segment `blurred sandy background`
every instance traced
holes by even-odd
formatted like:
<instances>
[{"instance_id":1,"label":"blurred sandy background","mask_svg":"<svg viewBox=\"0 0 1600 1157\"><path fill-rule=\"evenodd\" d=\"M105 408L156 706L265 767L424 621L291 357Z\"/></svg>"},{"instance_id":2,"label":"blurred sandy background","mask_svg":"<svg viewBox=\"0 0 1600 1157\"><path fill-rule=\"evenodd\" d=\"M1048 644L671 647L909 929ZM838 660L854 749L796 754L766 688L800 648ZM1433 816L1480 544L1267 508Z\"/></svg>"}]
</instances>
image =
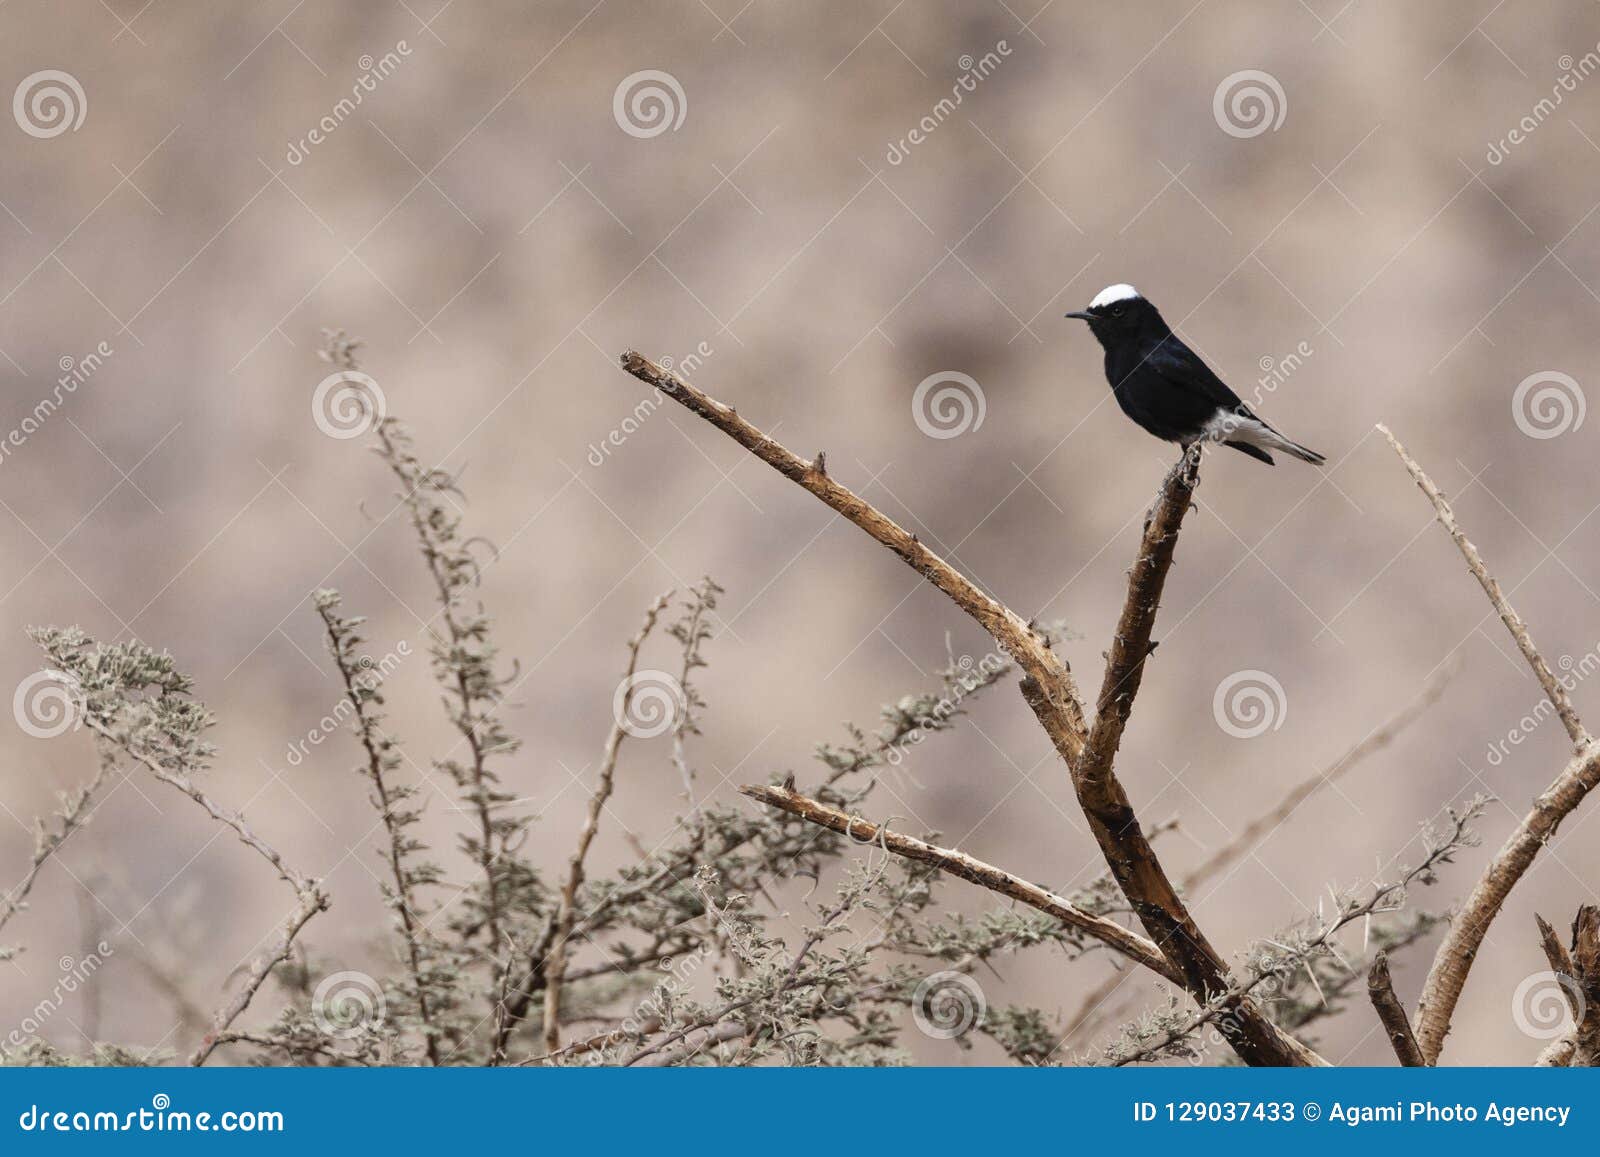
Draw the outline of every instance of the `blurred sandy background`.
<instances>
[{"instance_id":1,"label":"blurred sandy background","mask_svg":"<svg viewBox=\"0 0 1600 1157\"><path fill-rule=\"evenodd\" d=\"M1387 717L1452 655L1465 669L1421 725L1280 826L1196 913L1226 953L1306 912L1330 880L1353 884L1416 852L1416 825L1477 790L1501 796L1481 827L1492 848L1561 765L1569 745L1551 720L1494 765L1485 754L1538 703L1537 686L1373 423L1386 420L1436 475L1550 658L1579 662L1600 640L1594 417L1551 437L1512 405L1520 381L1557 371L1592 389L1600 278L1600 78L1585 78L1497 165L1486 154L1597 47L1592 4L1168 3L505 3L202 4L177 0L13 0L0 9L0 96L46 68L71 73L88 103L80 128L43 139L0 117L0 432L19 427L72 359L114 351L46 423L0 461L0 687L39 669L25 626L77 622L97 638L136 636L175 652L220 718L214 787L303 869L328 876L337 908L308 934L322 958L352 969L384 967L368 808L349 736L286 758L338 697L307 594L332 584L372 620L370 652L414 649L390 685L396 727L419 760L448 746L421 650L427 581L377 460L312 421L320 327L341 326L367 342L364 363L428 457L465 472L471 527L502 547L482 592L526 677L505 717L526 743L507 778L537 812L536 857L551 867L568 857L629 636L650 597L712 573L726 589L695 758L708 787L808 769L810 748L932 678L946 653L986 653L978 630L888 554L681 410L662 408L596 466L590 452L633 411L642 390L614 366L623 348L680 359L707 344L695 381L910 524L1020 611L1068 622L1079 681L1094 688L1144 507L1172 456L1111 406L1093 339L1062 316L1111 281L1135 282L1242 394L1303 343L1310 351L1260 406L1273 423L1329 456L1328 470L1210 455L1119 767L1145 819L1184 818L1163 853L1178 874ZM21 1020L88 934L121 946L88 996L42 1030L67 1048L98 1038L179 1048L187 1034L138 963L140 942L184 960L189 999L209 1010L233 965L281 918L285 890L181 800L148 784L118 790L47 871L6 938L29 949L0 979L0 1031ZM973 853L1064 890L1100 868L1062 768L1014 691L1000 687L958 731L915 752L915 783L879 803ZM1525 1063L1539 1051L1512 1018L1513 988L1541 963L1531 912L1563 925L1600 884L1593 804L1568 823L1494 926L1446 1051L1448 1062ZM0 879L26 866L31 818L92 768L85 735L39 739L0 728ZM652 847L681 808L663 739L625 755L615 816ZM1107 966L1032 956L983 981L991 999L1070 1012ZM972 375L986 399L982 426L935 440L912 419L912 391L942 370ZM1283 686L1281 725L1252 740L1228 735L1212 716L1218 683L1254 668ZM612 111L618 84L647 68L671 74L683 91L681 126L650 137L625 133ZM1253 136L1225 133L1212 107L1219 84L1241 70L1266 71L1282 87L1281 124ZM1326 1031L1331 1059L1388 1062L1374 1019L1362 1006ZM887 155L986 53L1000 64L896 164ZM400 62L321 143L287 156L387 52ZM1440 907L1465 894L1488 852L1479 849L1416 901ZM1432 941L1396 964L1400 992L1414 1002ZM593 863L612 867L635 854L608 823ZM998 1058L929 1044L920 1054L949 1064ZM428 829L444 845L453 818L436 799ZM976 911L982 899L952 882L948 897Z\"/></svg>"}]
</instances>

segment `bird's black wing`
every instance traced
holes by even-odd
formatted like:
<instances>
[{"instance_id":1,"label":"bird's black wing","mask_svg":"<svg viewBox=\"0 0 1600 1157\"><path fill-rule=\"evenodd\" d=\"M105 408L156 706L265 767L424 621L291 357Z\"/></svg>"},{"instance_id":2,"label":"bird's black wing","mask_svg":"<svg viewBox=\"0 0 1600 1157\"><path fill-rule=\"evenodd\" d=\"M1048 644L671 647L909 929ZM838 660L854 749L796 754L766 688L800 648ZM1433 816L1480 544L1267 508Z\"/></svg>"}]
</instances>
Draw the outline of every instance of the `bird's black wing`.
<instances>
[{"instance_id":1,"label":"bird's black wing","mask_svg":"<svg viewBox=\"0 0 1600 1157\"><path fill-rule=\"evenodd\" d=\"M1240 399L1204 362L1200 357L1175 336L1168 336L1157 345L1147 358L1145 366L1178 390L1197 394L1217 407L1249 414Z\"/></svg>"}]
</instances>

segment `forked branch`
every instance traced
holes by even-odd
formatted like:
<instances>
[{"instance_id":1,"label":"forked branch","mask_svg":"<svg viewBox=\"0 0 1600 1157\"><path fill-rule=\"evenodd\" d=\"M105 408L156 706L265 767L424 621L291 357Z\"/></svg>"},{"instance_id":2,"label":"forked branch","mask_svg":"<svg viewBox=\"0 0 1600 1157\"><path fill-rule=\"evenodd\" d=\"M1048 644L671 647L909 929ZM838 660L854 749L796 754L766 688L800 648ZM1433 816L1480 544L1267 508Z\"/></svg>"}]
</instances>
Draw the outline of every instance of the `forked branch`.
<instances>
[{"instance_id":1,"label":"forked branch","mask_svg":"<svg viewBox=\"0 0 1600 1157\"><path fill-rule=\"evenodd\" d=\"M1090 733L1070 670L1025 619L990 596L873 505L829 477L822 462L801 459L721 403L636 352L622 356L623 369L718 428L898 555L983 626L1022 668L1025 699L1069 767L1079 799L1113 875L1156 945L1180 974L1191 996L1203 1005L1224 1001L1218 1022L1236 1052L1249 1064L1288 1065L1315 1063L1315 1056L1275 1027L1245 994L1235 995L1227 978L1227 967L1196 926L1145 837L1111 765L1151 646L1150 633L1181 521L1189 505L1197 474L1199 450L1194 448L1168 476L1147 523L1099 700L1103 712Z\"/></svg>"}]
</instances>

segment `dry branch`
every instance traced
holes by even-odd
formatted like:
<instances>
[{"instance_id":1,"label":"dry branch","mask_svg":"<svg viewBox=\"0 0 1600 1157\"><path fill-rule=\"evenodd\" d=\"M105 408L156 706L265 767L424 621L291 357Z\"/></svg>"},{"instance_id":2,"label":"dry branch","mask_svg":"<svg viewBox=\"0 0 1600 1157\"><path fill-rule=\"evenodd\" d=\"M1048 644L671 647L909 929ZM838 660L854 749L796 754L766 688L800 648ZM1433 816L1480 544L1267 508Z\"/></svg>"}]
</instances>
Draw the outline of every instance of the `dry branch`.
<instances>
[{"instance_id":1,"label":"dry branch","mask_svg":"<svg viewBox=\"0 0 1600 1157\"><path fill-rule=\"evenodd\" d=\"M560 1003L566 965L566 949L575 924L577 896L585 875L585 859L598 829L603 810L613 791L615 771L621 746L627 732L622 722L629 717L627 707L632 695L631 683L637 667L640 650L670 598L670 592L659 597L647 611L641 627L628 644L628 659L622 685L629 688L623 706L607 738L598 779L560 897L551 944L544 961L545 988L544 992L543 1033L546 1051L553 1054L560 1049Z\"/></svg>"},{"instance_id":2,"label":"dry branch","mask_svg":"<svg viewBox=\"0 0 1600 1157\"><path fill-rule=\"evenodd\" d=\"M1541 935L1541 946L1553 972L1560 978L1565 978L1573 983L1574 987L1561 986L1576 1023L1582 1020L1584 1013L1582 999L1576 986L1578 974L1568 950L1561 943L1553 927L1536 912L1535 919Z\"/></svg>"},{"instance_id":3,"label":"dry branch","mask_svg":"<svg viewBox=\"0 0 1600 1157\"><path fill-rule=\"evenodd\" d=\"M1150 645L1150 631L1179 527L1192 495L1199 455L1195 449L1168 476L1147 523L1100 700L1110 711L1091 737L1070 670L1026 620L990 596L891 519L827 475L820 462L801 459L721 403L674 374L630 350L621 358L623 369L703 418L897 554L984 627L1024 670L1024 698L1070 768L1078 795L1113 875L1158 946L1181 973L1192 998L1204 1005L1221 996L1231 1001L1222 1022L1230 1043L1246 1063L1262 1065L1314 1064L1314 1055L1277 1029L1246 996L1232 1002L1225 963L1199 931L1149 845L1111 765Z\"/></svg>"},{"instance_id":4,"label":"dry branch","mask_svg":"<svg viewBox=\"0 0 1600 1157\"><path fill-rule=\"evenodd\" d=\"M352 660L351 648L360 640L353 634L357 621L343 619L338 613L339 597L332 592L319 592L313 601L324 626L331 655L342 680L354 717L354 730L366 759L364 773L374 789L374 797L388 841L384 853L393 882L392 902L405 948L427 1059L436 1068L441 1062L438 1030L430 1003L424 936L428 933L417 911L413 873L405 866L408 844L405 829L410 818L398 810L405 793L390 783L390 772L398 760L391 739L382 733L372 702L382 702L375 688L362 685L360 664Z\"/></svg>"},{"instance_id":5,"label":"dry branch","mask_svg":"<svg viewBox=\"0 0 1600 1157\"><path fill-rule=\"evenodd\" d=\"M1600 906L1582 905L1573 923L1571 957L1574 977L1580 988L1579 1011L1574 1036L1575 1049L1571 1062L1573 1066L1600 1067Z\"/></svg>"},{"instance_id":6,"label":"dry branch","mask_svg":"<svg viewBox=\"0 0 1600 1157\"><path fill-rule=\"evenodd\" d=\"M1424 1067L1426 1063L1419 1048L1404 1007L1394 990L1386 953L1379 951L1375 956L1369 969L1368 980L1369 997L1401 1065L1408 1067Z\"/></svg>"},{"instance_id":7,"label":"dry branch","mask_svg":"<svg viewBox=\"0 0 1600 1157\"><path fill-rule=\"evenodd\" d=\"M1179 889L1191 897L1201 885L1221 874L1254 848L1320 788L1333 785L1365 760L1382 750L1437 701L1456 672L1454 664L1441 669L1412 702L1400 710L1330 764L1302 780L1282 796L1272 808L1254 818L1236 836L1182 878ZM1068 1022L1072 1035L1094 1032L1117 1009L1108 1000L1129 977L1115 972L1085 996Z\"/></svg>"},{"instance_id":8,"label":"dry branch","mask_svg":"<svg viewBox=\"0 0 1600 1157\"><path fill-rule=\"evenodd\" d=\"M71 793L62 793L55 831L49 830L42 819L35 820L35 843L28 868L19 880L0 900L0 931L22 909L43 867L73 833L89 821L91 802L105 784L116 763L108 758L103 758L94 777Z\"/></svg>"},{"instance_id":9,"label":"dry branch","mask_svg":"<svg viewBox=\"0 0 1600 1157\"><path fill-rule=\"evenodd\" d=\"M903 559L977 621L1041 686L1066 718L1050 737L1063 752L1075 757L1087 734L1080 698L1066 662L1051 652L1046 638L1021 617L983 591L898 524L825 473L817 463L803 460L721 403L634 351L622 355L622 367L635 377L656 388L738 442L757 457L805 489Z\"/></svg>"},{"instance_id":10,"label":"dry branch","mask_svg":"<svg viewBox=\"0 0 1600 1157\"><path fill-rule=\"evenodd\" d=\"M1452 665L1441 670L1415 699L1342 755L1331 765L1306 778L1285 794L1275 807L1251 821L1234 839L1214 853L1184 877L1181 887L1188 894L1229 867L1280 825L1315 792L1340 780L1363 761L1384 748L1438 700L1456 670Z\"/></svg>"},{"instance_id":11,"label":"dry branch","mask_svg":"<svg viewBox=\"0 0 1600 1157\"><path fill-rule=\"evenodd\" d=\"M202 1066L220 1042L219 1038L247 1007L274 967L289 958L296 937L311 918L329 907L331 901L317 880L300 874L286 864L277 850L256 835L239 813L225 811L200 788L186 772L169 767L148 751L131 746L125 738L90 714L84 722L96 734L147 768L154 777L186 795L219 823L232 830L236 837L270 864L295 892L297 902L273 947L253 961L238 991L213 1015L211 1028L191 1055L188 1064Z\"/></svg>"},{"instance_id":12,"label":"dry branch","mask_svg":"<svg viewBox=\"0 0 1600 1157\"><path fill-rule=\"evenodd\" d=\"M1104 917L1095 915L1036 885L961 852L932 845L846 813L814 799L783 787L746 785L738 790L751 798L866 845L877 845L903 858L931 865L942 871L1041 911L1096 939L1174 983L1182 983L1182 977L1151 941Z\"/></svg>"},{"instance_id":13,"label":"dry branch","mask_svg":"<svg viewBox=\"0 0 1600 1157\"><path fill-rule=\"evenodd\" d=\"M1452 510L1437 486L1386 427L1378 426L1427 498L1529 663L1577 747L1577 753L1543 793L1488 865L1441 942L1423 989L1416 1020L1417 1040L1427 1063L1436 1064L1466 980L1488 928L1511 891L1562 822L1600 782L1600 746L1591 741L1567 695L1532 642L1529 632L1455 519Z\"/></svg>"},{"instance_id":14,"label":"dry branch","mask_svg":"<svg viewBox=\"0 0 1600 1157\"><path fill-rule=\"evenodd\" d=\"M318 888L313 886L300 894L297 906L286 920L278 939L271 949L253 961L243 983L231 998L214 1013L210 1029L189 1057L188 1062L190 1066L202 1066L223 1040L224 1035L237 1017L243 1013L274 967L290 958L295 938L311 918L329 906L329 898Z\"/></svg>"},{"instance_id":15,"label":"dry branch","mask_svg":"<svg viewBox=\"0 0 1600 1157\"><path fill-rule=\"evenodd\" d=\"M1462 554L1470 571L1480 584L1535 674L1577 749L1586 747L1590 739L1575 711L1566 690L1556 678L1533 642L1524 622L1506 599L1497 581L1488 571L1478 551L1459 526L1447 500L1432 480L1386 427L1380 424L1376 427L1387 439L1435 510L1438 520L1450 535Z\"/></svg>"}]
</instances>

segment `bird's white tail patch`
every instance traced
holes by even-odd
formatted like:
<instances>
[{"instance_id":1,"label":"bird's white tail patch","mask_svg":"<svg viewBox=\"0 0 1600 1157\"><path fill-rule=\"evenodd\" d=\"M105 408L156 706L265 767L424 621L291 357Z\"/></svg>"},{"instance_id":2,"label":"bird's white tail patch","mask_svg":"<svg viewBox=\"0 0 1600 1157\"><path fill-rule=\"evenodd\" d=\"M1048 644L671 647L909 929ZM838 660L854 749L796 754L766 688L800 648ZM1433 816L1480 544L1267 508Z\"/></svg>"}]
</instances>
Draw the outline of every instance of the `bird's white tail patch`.
<instances>
[{"instance_id":1,"label":"bird's white tail patch","mask_svg":"<svg viewBox=\"0 0 1600 1157\"><path fill-rule=\"evenodd\" d=\"M1321 464L1326 461L1323 456L1287 438L1258 418L1220 410L1205 426L1204 436L1214 441L1243 443L1269 451L1279 451L1312 464Z\"/></svg>"}]
</instances>

